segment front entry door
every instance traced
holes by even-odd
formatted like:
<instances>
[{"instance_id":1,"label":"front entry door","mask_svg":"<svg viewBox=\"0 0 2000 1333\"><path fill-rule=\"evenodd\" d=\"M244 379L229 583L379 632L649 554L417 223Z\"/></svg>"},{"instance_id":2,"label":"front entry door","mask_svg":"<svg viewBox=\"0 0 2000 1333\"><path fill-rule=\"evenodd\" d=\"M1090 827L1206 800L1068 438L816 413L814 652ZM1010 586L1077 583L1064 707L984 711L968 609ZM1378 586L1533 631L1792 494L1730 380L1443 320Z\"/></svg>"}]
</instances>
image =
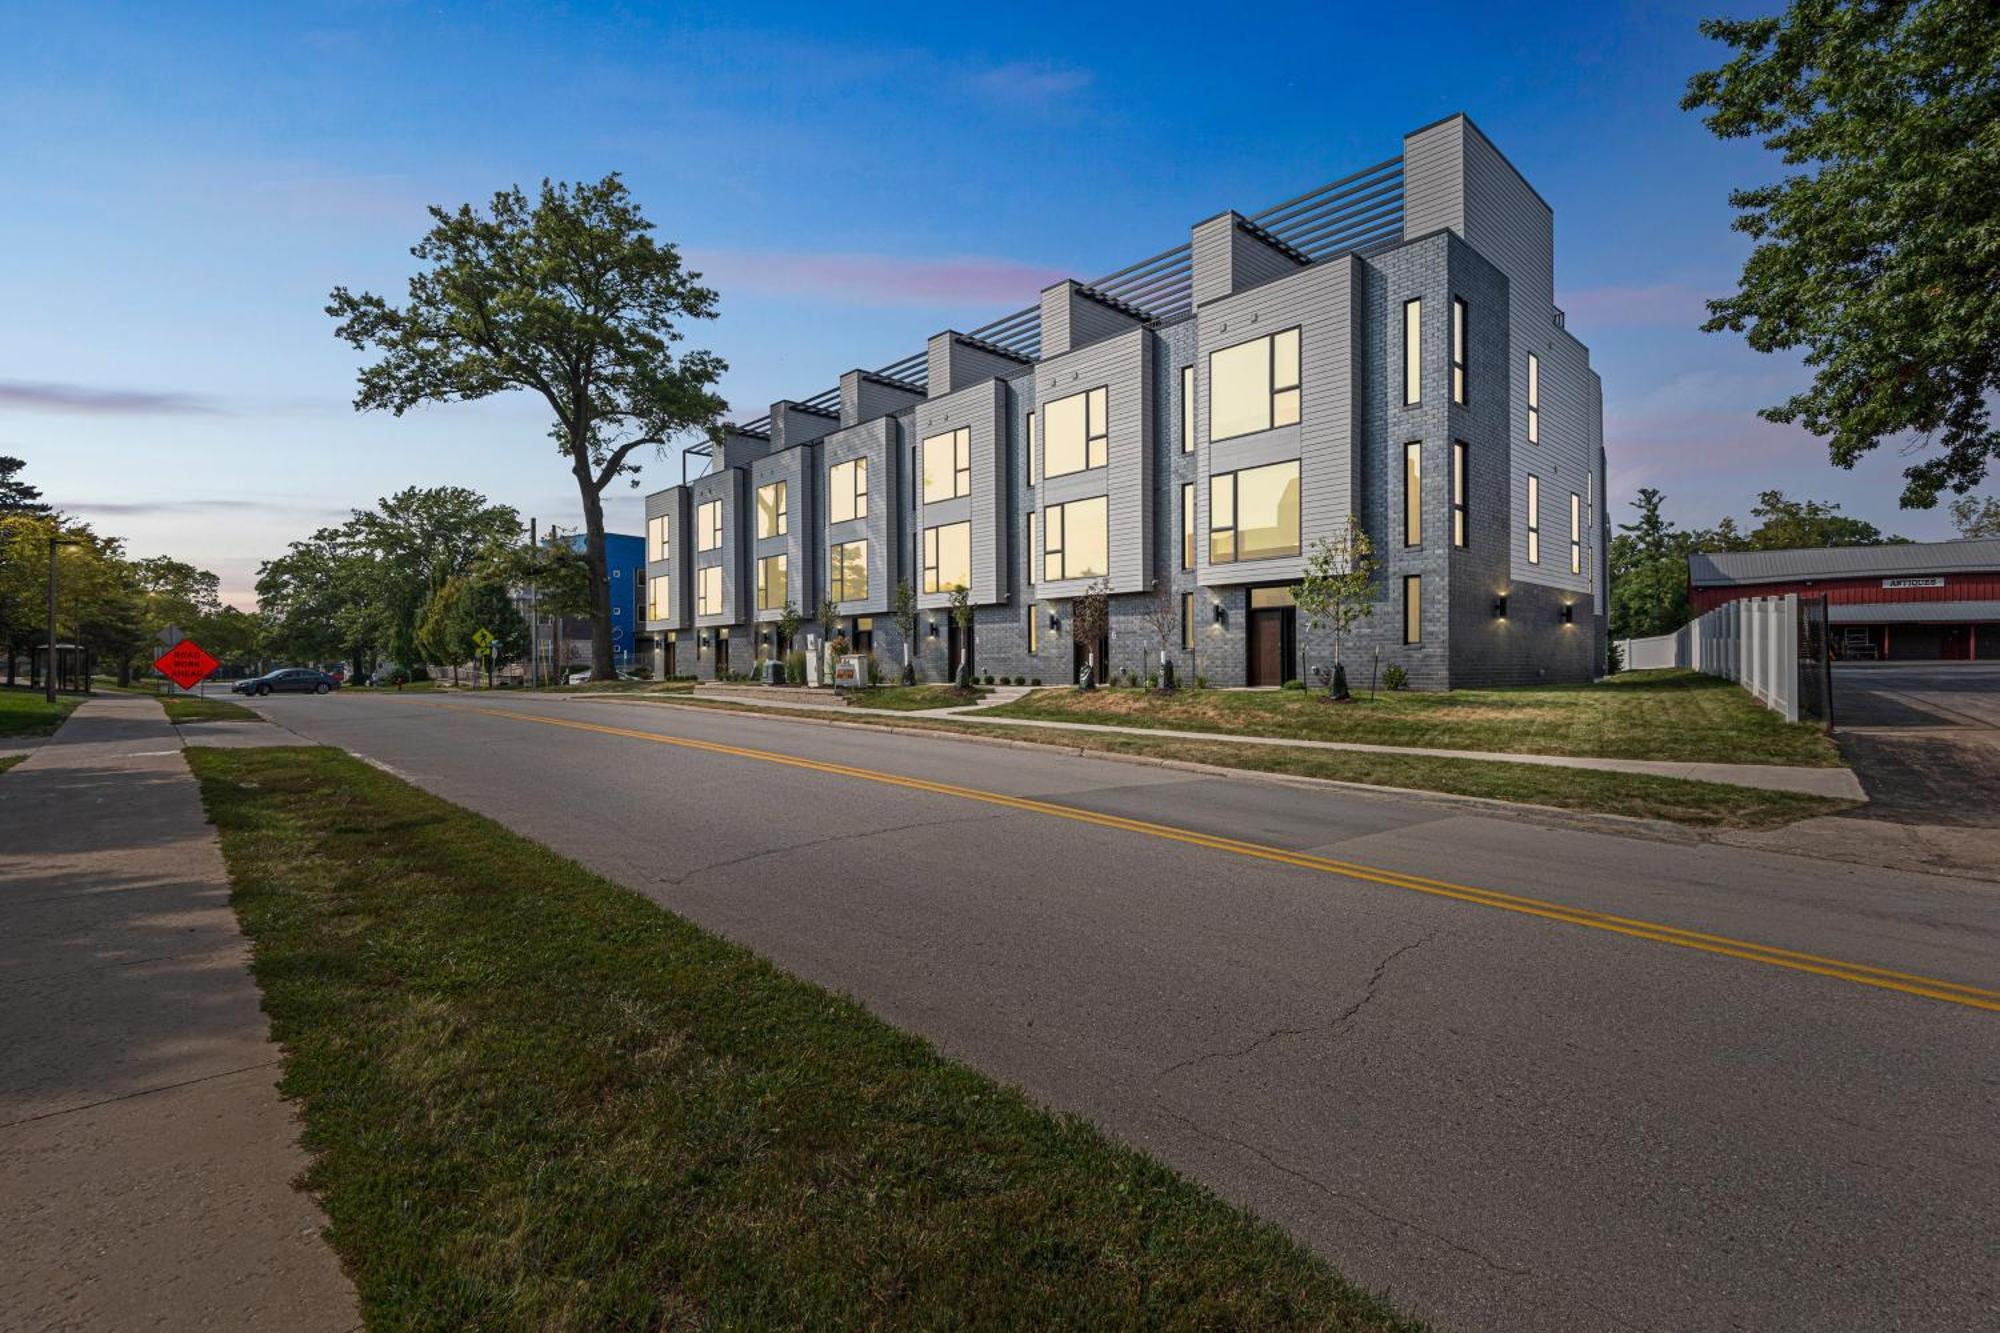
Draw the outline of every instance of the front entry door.
<instances>
[{"instance_id":1,"label":"front entry door","mask_svg":"<svg viewBox=\"0 0 2000 1333\"><path fill-rule=\"evenodd\" d=\"M947 617L947 673L955 682L962 655L967 663L976 669L975 626L969 624L962 632L956 617Z\"/></svg>"},{"instance_id":2,"label":"front entry door","mask_svg":"<svg viewBox=\"0 0 2000 1333\"><path fill-rule=\"evenodd\" d=\"M1284 620L1288 612L1281 609L1251 610L1249 617L1248 664L1246 683L1253 686L1269 686L1282 684L1284 667Z\"/></svg>"},{"instance_id":3,"label":"front entry door","mask_svg":"<svg viewBox=\"0 0 2000 1333\"><path fill-rule=\"evenodd\" d=\"M1092 675L1094 684L1103 685L1108 681L1109 648L1107 635L1100 636L1095 646L1080 640L1074 640L1073 653L1072 683L1080 682L1086 663L1094 660Z\"/></svg>"}]
</instances>

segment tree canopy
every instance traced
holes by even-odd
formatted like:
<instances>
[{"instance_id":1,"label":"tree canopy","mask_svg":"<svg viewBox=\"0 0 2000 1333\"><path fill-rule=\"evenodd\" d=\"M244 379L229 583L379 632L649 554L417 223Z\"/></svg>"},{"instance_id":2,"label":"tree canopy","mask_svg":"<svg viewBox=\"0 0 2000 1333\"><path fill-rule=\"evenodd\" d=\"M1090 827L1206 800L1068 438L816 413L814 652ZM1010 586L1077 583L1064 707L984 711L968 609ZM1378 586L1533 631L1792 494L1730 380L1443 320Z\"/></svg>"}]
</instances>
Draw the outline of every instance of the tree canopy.
<instances>
[{"instance_id":1,"label":"tree canopy","mask_svg":"<svg viewBox=\"0 0 2000 1333\"><path fill-rule=\"evenodd\" d=\"M1775 182L1733 192L1737 229L1756 239L1734 295L1710 302L1706 330L1735 330L1760 352L1802 349L1815 377L1810 387L1761 413L1774 422L1797 422L1828 441L1832 462L1846 468L1893 436L1916 435L1926 448L1905 471L1904 507L1930 508L1945 489L1963 493L1983 480L2000 441L1989 412L2000 388L2000 159L2000 9L1987 0L1796 0L1781 17L1703 21L1700 31L1737 51L1723 67L1693 76L1682 103L1722 139L1760 137L1790 171Z\"/></svg>"}]
</instances>

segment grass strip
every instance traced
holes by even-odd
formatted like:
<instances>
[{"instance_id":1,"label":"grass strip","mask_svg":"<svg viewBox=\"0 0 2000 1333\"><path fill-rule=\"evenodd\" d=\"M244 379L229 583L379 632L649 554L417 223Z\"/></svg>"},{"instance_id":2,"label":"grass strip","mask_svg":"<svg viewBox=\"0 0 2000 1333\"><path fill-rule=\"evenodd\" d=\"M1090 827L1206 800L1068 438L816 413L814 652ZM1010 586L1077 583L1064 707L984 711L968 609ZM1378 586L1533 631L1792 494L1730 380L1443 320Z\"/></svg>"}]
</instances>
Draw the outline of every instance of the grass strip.
<instances>
[{"instance_id":1,"label":"grass strip","mask_svg":"<svg viewBox=\"0 0 2000 1333\"><path fill-rule=\"evenodd\" d=\"M1629 672L1592 684L1429 692L1383 691L1335 705L1322 692L1185 690L1171 693L1133 689L1044 689L991 710L996 716L1426 748L1683 761L1839 766L1838 748L1814 724L1787 723L1733 683L1685 670Z\"/></svg>"},{"instance_id":2,"label":"grass strip","mask_svg":"<svg viewBox=\"0 0 2000 1333\"><path fill-rule=\"evenodd\" d=\"M274 1036L286 1050L282 1089L301 1105L313 1189L372 1326L434 1328L1177 1328L1362 1330L1415 1328L1286 1236L1077 1119L1053 1114L839 997L801 981L532 842L333 749L188 750L222 843Z\"/></svg>"},{"instance_id":3,"label":"grass strip","mask_svg":"<svg viewBox=\"0 0 2000 1333\"><path fill-rule=\"evenodd\" d=\"M161 700L169 721L177 724L182 723L212 721L266 721L257 711L231 702L196 696L163 696Z\"/></svg>"},{"instance_id":4,"label":"grass strip","mask_svg":"<svg viewBox=\"0 0 2000 1333\"><path fill-rule=\"evenodd\" d=\"M25 761L28 756L23 755L5 755L0 757L0 774Z\"/></svg>"},{"instance_id":5,"label":"grass strip","mask_svg":"<svg viewBox=\"0 0 2000 1333\"><path fill-rule=\"evenodd\" d=\"M0 686L0 737L33 737L52 735L85 696L60 694L52 705L47 701L41 688L24 686L8 687Z\"/></svg>"},{"instance_id":6,"label":"grass strip","mask_svg":"<svg viewBox=\"0 0 2000 1333\"><path fill-rule=\"evenodd\" d=\"M848 692L849 707L882 711L917 711L960 706L976 702L988 693L987 689L976 687L968 692L961 692L952 684L921 684L906 686L884 686Z\"/></svg>"}]
</instances>

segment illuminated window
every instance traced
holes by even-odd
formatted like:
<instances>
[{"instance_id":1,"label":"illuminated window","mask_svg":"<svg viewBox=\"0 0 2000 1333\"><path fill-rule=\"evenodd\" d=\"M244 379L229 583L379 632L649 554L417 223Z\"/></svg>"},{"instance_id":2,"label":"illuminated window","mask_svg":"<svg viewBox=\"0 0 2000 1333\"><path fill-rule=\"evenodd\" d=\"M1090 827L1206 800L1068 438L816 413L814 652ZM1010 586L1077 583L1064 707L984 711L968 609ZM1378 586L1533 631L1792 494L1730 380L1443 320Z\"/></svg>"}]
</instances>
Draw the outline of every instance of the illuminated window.
<instances>
[{"instance_id":1,"label":"illuminated window","mask_svg":"<svg viewBox=\"0 0 2000 1333\"><path fill-rule=\"evenodd\" d=\"M1406 300L1403 309L1404 380L1404 405L1417 405L1421 400L1421 384L1422 302L1419 297Z\"/></svg>"},{"instance_id":2,"label":"illuminated window","mask_svg":"<svg viewBox=\"0 0 2000 1333\"><path fill-rule=\"evenodd\" d=\"M1292 328L1212 352L1209 357L1209 437L1212 442L1297 423L1300 418L1300 329Z\"/></svg>"},{"instance_id":3,"label":"illuminated window","mask_svg":"<svg viewBox=\"0 0 2000 1333\"><path fill-rule=\"evenodd\" d=\"M1468 402L1467 360L1467 337L1468 307L1463 299L1453 298L1452 347L1452 398L1454 403L1463 405Z\"/></svg>"},{"instance_id":4,"label":"illuminated window","mask_svg":"<svg viewBox=\"0 0 2000 1333\"><path fill-rule=\"evenodd\" d=\"M698 585L697 614L701 616L719 615L724 612L722 572L721 565L711 565L698 570Z\"/></svg>"},{"instance_id":5,"label":"illuminated window","mask_svg":"<svg viewBox=\"0 0 2000 1333\"><path fill-rule=\"evenodd\" d=\"M670 533L668 516L658 516L647 519L647 532L648 560L666 560L671 558L669 544Z\"/></svg>"},{"instance_id":6,"label":"illuminated window","mask_svg":"<svg viewBox=\"0 0 2000 1333\"><path fill-rule=\"evenodd\" d=\"M970 587L970 522L952 524L926 528L923 533L922 588L923 593L947 593L958 587Z\"/></svg>"},{"instance_id":7,"label":"illuminated window","mask_svg":"<svg viewBox=\"0 0 2000 1333\"><path fill-rule=\"evenodd\" d=\"M781 480L757 488L756 536L760 539L786 535L788 528L788 482Z\"/></svg>"},{"instance_id":8,"label":"illuminated window","mask_svg":"<svg viewBox=\"0 0 2000 1333\"><path fill-rule=\"evenodd\" d=\"M1192 651L1195 645L1194 594L1189 592L1181 595L1180 617L1181 645L1184 650Z\"/></svg>"},{"instance_id":9,"label":"illuminated window","mask_svg":"<svg viewBox=\"0 0 2000 1333\"><path fill-rule=\"evenodd\" d=\"M1194 413L1195 369L1192 364L1181 369L1181 447L1183 452L1192 452L1195 448L1195 418Z\"/></svg>"},{"instance_id":10,"label":"illuminated window","mask_svg":"<svg viewBox=\"0 0 2000 1333\"><path fill-rule=\"evenodd\" d=\"M1538 445L1540 433L1539 357L1530 351L1527 355L1527 438L1529 443Z\"/></svg>"},{"instance_id":11,"label":"illuminated window","mask_svg":"<svg viewBox=\"0 0 2000 1333\"><path fill-rule=\"evenodd\" d=\"M928 437L922 443L920 461L923 503L929 504L970 495L970 429L963 427Z\"/></svg>"},{"instance_id":12,"label":"illuminated window","mask_svg":"<svg viewBox=\"0 0 2000 1333\"><path fill-rule=\"evenodd\" d=\"M1038 653L1040 632L1040 613L1039 604L1030 602L1027 608L1027 653L1031 655Z\"/></svg>"},{"instance_id":13,"label":"illuminated window","mask_svg":"<svg viewBox=\"0 0 2000 1333\"><path fill-rule=\"evenodd\" d=\"M1463 441L1454 441L1452 456L1452 494L1453 546L1463 549L1468 545L1467 473L1468 463L1468 445Z\"/></svg>"},{"instance_id":14,"label":"illuminated window","mask_svg":"<svg viewBox=\"0 0 2000 1333\"><path fill-rule=\"evenodd\" d=\"M865 456L833 465L829 473L829 523L838 523L867 517L868 511L868 461Z\"/></svg>"},{"instance_id":15,"label":"illuminated window","mask_svg":"<svg viewBox=\"0 0 2000 1333\"><path fill-rule=\"evenodd\" d=\"M1570 520L1570 571L1573 575L1582 573L1581 539L1581 501L1578 493L1572 492L1569 496Z\"/></svg>"},{"instance_id":16,"label":"illuminated window","mask_svg":"<svg viewBox=\"0 0 2000 1333\"><path fill-rule=\"evenodd\" d=\"M760 558L756 561L756 594L758 611L782 610L788 598L788 568L786 555L779 554Z\"/></svg>"},{"instance_id":17,"label":"illuminated window","mask_svg":"<svg viewBox=\"0 0 2000 1333\"><path fill-rule=\"evenodd\" d=\"M1104 496L1046 507L1044 519L1044 576L1049 581L1104 576L1108 571L1108 501Z\"/></svg>"},{"instance_id":18,"label":"illuminated window","mask_svg":"<svg viewBox=\"0 0 2000 1333\"><path fill-rule=\"evenodd\" d=\"M1527 477L1527 558L1530 563L1540 563L1540 541L1539 518L1540 513L1539 478L1530 473Z\"/></svg>"},{"instance_id":19,"label":"illuminated window","mask_svg":"<svg viewBox=\"0 0 2000 1333\"><path fill-rule=\"evenodd\" d=\"M670 614L669 599L669 577L658 577L647 581L647 599L648 610L647 619L656 621L668 619Z\"/></svg>"},{"instance_id":20,"label":"illuminated window","mask_svg":"<svg viewBox=\"0 0 2000 1333\"><path fill-rule=\"evenodd\" d=\"M1105 466L1108 458L1108 389L1100 387L1055 400L1046 406L1043 442L1043 468L1045 477L1056 477Z\"/></svg>"},{"instance_id":21,"label":"illuminated window","mask_svg":"<svg viewBox=\"0 0 2000 1333\"><path fill-rule=\"evenodd\" d=\"M1034 556L1038 548L1036 543L1037 529L1037 519L1035 511L1031 510L1026 513L1026 540L1025 544L1026 562L1026 580L1030 585L1036 582L1036 562Z\"/></svg>"},{"instance_id":22,"label":"illuminated window","mask_svg":"<svg viewBox=\"0 0 2000 1333\"><path fill-rule=\"evenodd\" d=\"M1421 612L1422 606L1422 580L1420 575L1410 575L1403 578L1403 642L1407 645L1416 645L1422 642Z\"/></svg>"},{"instance_id":23,"label":"illuminated window","mask_svg":"<svg viewBox=\"0 0 2000 1333\"><path fill-rule=\"evenodd\" d=\"M1212 476L1210 502L1210 561L1215 564L1296 555L1300 549L1300 465L1293 461Z\"/></svg>"},{"instance_id":24,"label":"illuminated window","mask_svg":"<svg viewBox=\"0 0 2000 1333\"><path fill-rule=\"evenodd\" d=\"M722 502L717 500L701 504L697 510L697 550L703 552L719 548L722 541Z\"/></svg>"},{"instance_id":25,"label":"illuminated window","mask_svg":"<svg viewBox=\"0 0 2000 1333\"><path fill-rule=\"evenodd\" d=\"M866 539L834 544L830 551L828 579L830 599L837 603L864 601L869 597L867 560L868 546Z\"/></svg>"},{"instance_id":26,"label":"illuminated window","mask_svg":"<svg viewBox=\"0 0 2000 1333\"><path fill-rule=\"evenodd\" d=\"M1181 486L1181 567L1184 571L1194 569L1196 560L1196 497L1194 484L1188 483Z\"/></svg>"},{"instance_id":27,"label":"illuminated window","mask_svg":"<svg viewBox=\"0 0 2000 1333\"><path fill-rule=\"evenodd\" d=\"M1026 428L1028 483L1031 487L1036 484L1038 473L1036 419L1035 413L1031 409L1026 419Z\"/></svg>"},{"instance_id":28,"label":"illuminated window","mask_svg":"<svg viewBox=\"0 0 2000 1333\"><path fill-rule=\"evenodd\" d=\"M1423 540L1422 489L1422 454L1420 441L1405 444L1403 527L1403 544L1407 547L1420 546Z\"/></svg>"}]
</instances>

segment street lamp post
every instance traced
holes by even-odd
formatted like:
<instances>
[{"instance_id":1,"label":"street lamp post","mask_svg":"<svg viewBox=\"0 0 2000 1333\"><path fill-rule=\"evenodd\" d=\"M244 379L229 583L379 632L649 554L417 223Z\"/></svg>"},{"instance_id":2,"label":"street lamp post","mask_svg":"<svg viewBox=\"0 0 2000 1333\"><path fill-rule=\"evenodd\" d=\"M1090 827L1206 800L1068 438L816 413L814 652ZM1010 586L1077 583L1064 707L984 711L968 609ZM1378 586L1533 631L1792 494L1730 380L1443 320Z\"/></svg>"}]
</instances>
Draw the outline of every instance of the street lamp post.
<instances>
[{"instance_id":1,"label":"street lamp post","mask_svg":"<svg viewBox=\"0 0 2000 1333\"><path fill-rule=\"evenodd\" d=\"M57 552L59 546L81 544L78 539L51 535L48 539L47 632L47 659L44 672L45 698L51 706L56 702L57 638L57 608L58 580Z\"/></svg>"}]
</instances>

